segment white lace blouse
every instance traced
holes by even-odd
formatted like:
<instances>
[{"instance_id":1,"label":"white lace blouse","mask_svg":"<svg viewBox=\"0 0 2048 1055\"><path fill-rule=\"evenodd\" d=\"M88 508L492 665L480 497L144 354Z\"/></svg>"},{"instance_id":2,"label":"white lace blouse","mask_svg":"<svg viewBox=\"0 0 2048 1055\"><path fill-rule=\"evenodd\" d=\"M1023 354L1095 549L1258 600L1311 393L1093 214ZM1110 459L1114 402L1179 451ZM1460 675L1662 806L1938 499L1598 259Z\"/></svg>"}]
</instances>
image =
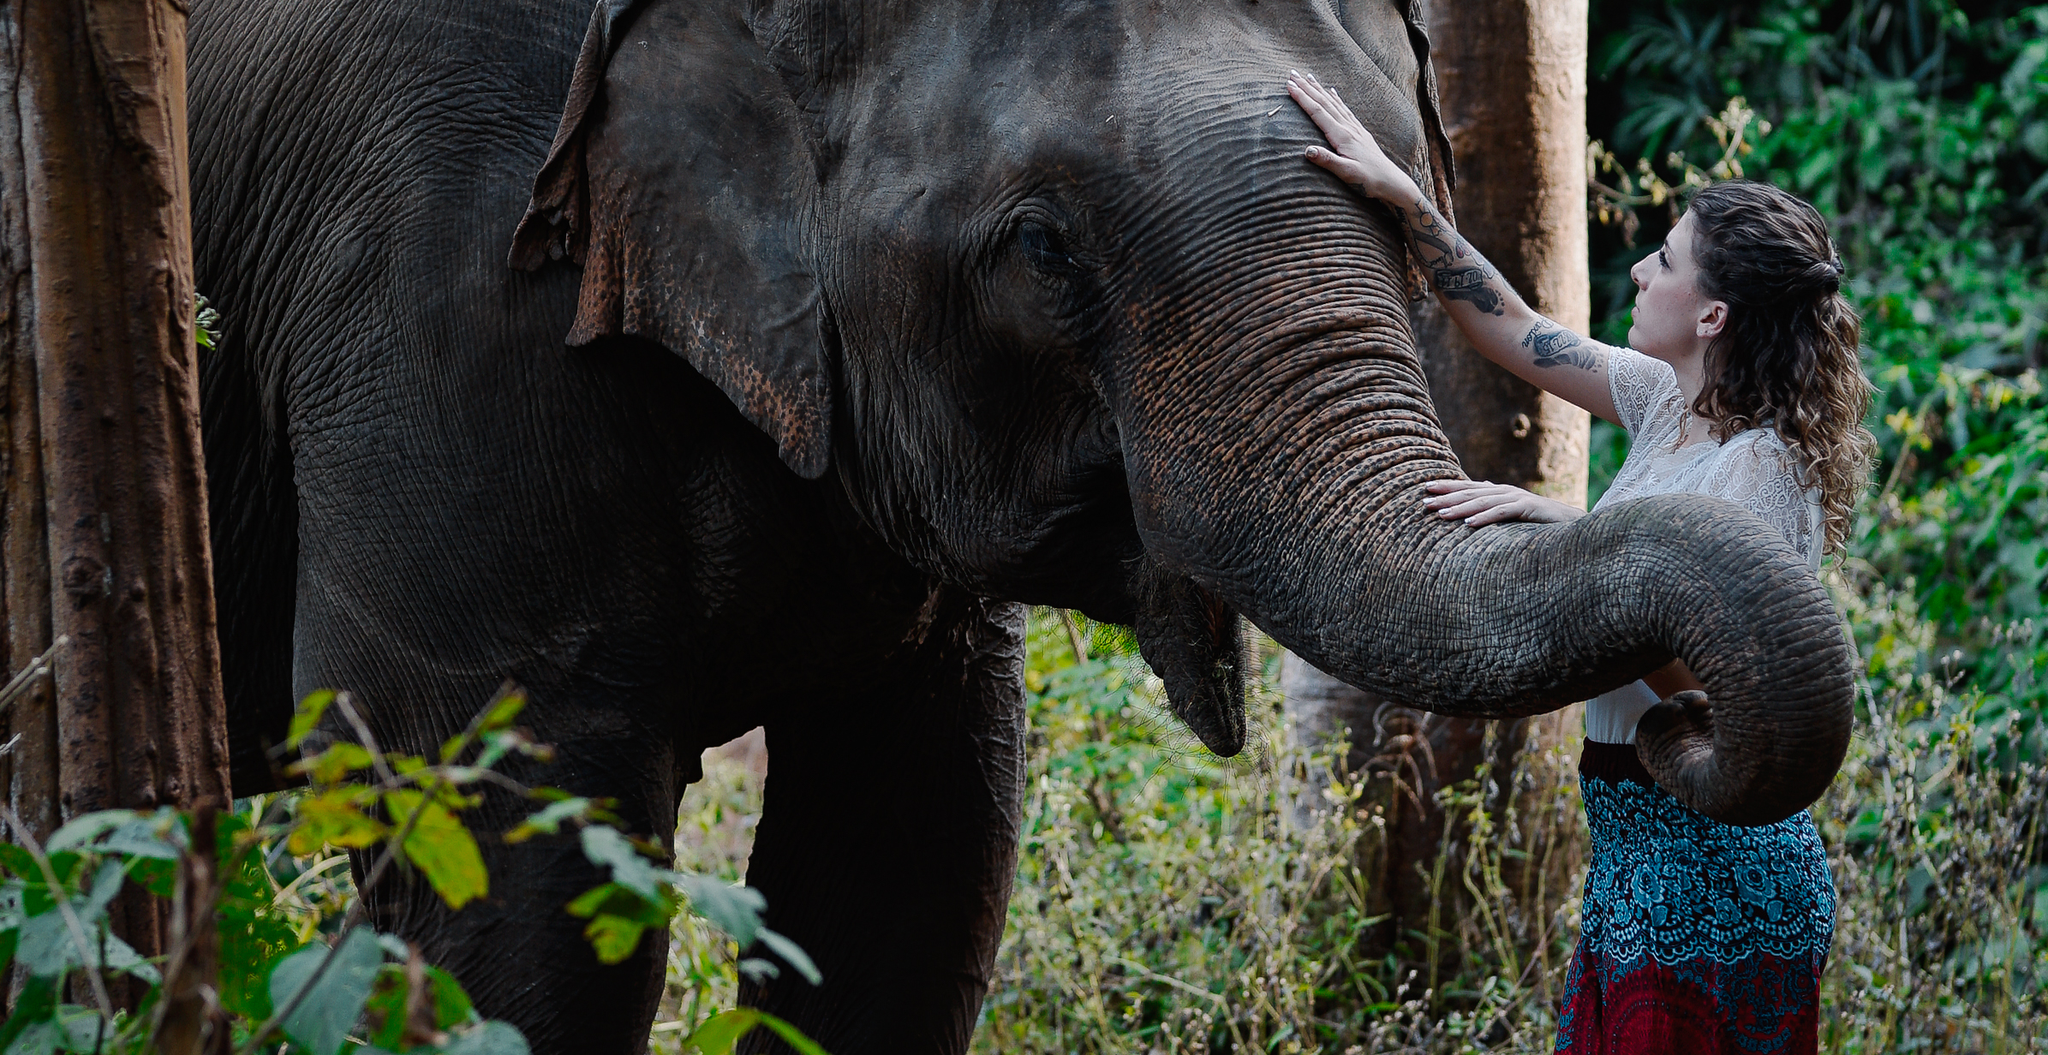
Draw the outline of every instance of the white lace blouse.
<instances>
[{"instance_id":1,"label":"white lace blouse","mask_svg":"<svg viewBox=\"0 0 2048 1055\"><path fill-rule=\"evenodd\" d=\"M1676 492L1712 495L1741 504L1778 530L1817 572L1821 562L1824 522L1817 491L1800 487L1797 463L1775 432L1768 428L1749 428L1721 444L1709 440L1678 447L1687 414L1685 401L1671 365L1633 350L1617 348L1609 356L1610 389L1617 414L1631 441L1626 460L1594 509L1631 499ZM1642 680L1590 700L1585 709L1586 739L1608 743L1633 743L1639 717L1659 700Z\"/></svg>"}]
</instances>

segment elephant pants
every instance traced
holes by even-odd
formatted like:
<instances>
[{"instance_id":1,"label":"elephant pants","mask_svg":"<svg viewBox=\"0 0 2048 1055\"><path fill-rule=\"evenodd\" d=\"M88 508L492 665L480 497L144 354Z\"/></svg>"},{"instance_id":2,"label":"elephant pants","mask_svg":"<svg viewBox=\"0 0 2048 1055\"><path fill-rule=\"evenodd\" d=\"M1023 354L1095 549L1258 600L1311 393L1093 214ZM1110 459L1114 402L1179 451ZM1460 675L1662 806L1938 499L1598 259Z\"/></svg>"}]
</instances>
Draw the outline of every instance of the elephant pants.
<instances>
[{"instance_id":1,"label":"elephant pants","mask_svg":"<svg viewBox=\"0 0 2048 1055\"><path fill-rule=\"evenodd\" d=\"M1587 741L1581 763L1582 790L1592 841L1592 861L1584 891L1581 937L1567 975L1556 1050L1574 1055L1661 1053L1668 1055L1805 1055L1817 1049L1819 982L1832 939L1836 895L1822 846L1810 812L1761 828L1722 825L1689 809L1648 777L1632 745Z\"/></svg>"}]
</instances>

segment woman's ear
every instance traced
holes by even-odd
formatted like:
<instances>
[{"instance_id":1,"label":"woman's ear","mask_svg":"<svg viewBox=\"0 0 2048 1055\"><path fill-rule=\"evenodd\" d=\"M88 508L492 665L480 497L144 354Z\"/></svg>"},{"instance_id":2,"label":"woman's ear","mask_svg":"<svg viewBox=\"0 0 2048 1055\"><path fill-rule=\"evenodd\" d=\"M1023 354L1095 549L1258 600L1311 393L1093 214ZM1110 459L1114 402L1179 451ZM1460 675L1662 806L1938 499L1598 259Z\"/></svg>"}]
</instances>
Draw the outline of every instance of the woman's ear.
<instances>
[{"instance_id":1,"label":"woman's ear","mask_svg":"<svg viewBox=\"0 0 2048 1055\"><path fill-rule=\"evenodd\" d=\"M1730 309L1725 301L1713 300L1707 302L1698 315L1696 329L1698 338L1711 340L1719 336L1727 324Z\"/></svg>"},{"instance_id":2,"label":"woman's ear","mask_svg":"<svg viewBox=\"0 0 2048 1055\"><path fill-rule=\"evenodd\" d=\"M782 460L806 479L822 476L830 462L831 383L822 329L820 286L803 250L801 222L814 198L816 167L806 127L773 63L747 24L745 3L702 3L685 0L602 0L593 14L551 153L535 180L532 199L513 239L509 263L527 271L564 257L584 267L578 309L566 343L578 347L604 335L627 334L654 340L684 357L776 442Z\"/></svg>"}]
</instances>

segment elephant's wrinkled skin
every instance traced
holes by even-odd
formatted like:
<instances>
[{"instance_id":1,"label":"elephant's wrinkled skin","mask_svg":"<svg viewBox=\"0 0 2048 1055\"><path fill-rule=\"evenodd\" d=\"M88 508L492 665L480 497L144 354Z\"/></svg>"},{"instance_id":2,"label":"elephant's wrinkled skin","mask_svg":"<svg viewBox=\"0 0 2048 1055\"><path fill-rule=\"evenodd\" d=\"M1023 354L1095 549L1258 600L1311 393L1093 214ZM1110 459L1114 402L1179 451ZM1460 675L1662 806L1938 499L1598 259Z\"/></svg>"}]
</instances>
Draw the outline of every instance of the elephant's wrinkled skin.
<instances>
[{"instance_id":1,"label":"elephant's wrinkled skin","mask_svg":"<svg viewBox=\"0 0 2048 1055\"><path fill-rule=\"evenodd\" d=\"M775 764L749 878L827 976L816 991L790 975L747 994L840 1052L962 1049L986 987L1012 871L1022 774L1021 601L1062 605L1135 626L1179 713L1221 753L1245 741L1235 612L1321 667L1376 692L1462 714L1545 711L1683 657L1714 694L1712 715L1670 704L1645 721L1645 758L1695 805L1734 820L1774 819L1811 802L1839 759L1848 733L1848 657L1819 584L1761 523L1720 502L1653 499L1559 527L1461 528L1424 516L1421 484L1458 473L1428 403L1404 309L1412 289L1392 225L1298 156L1316 133L1283 94L1280 72L1298 66L1337 84L1426 185L1447 189L1420 34L1388 3L858 3L836 0L574 0L198 0L192 16L191 87L198 279L228 322L203 376L221 622L240 794L262 786L293 695L326 684L354 689L383 743L418 751L448 735L509 675L532 691L528 719L560 757L528 778L616 799L632 827L665 838L701 748L765 723ZM413 937L546 1052L637 1049L661 986L661 946L600 969L561 906L597 879L571 843L491 850L492 896L454 916L418 889L372 892L379 927ZM520 804L491 802L481 824L509 825Z\"/></svg>"}]
</instances>

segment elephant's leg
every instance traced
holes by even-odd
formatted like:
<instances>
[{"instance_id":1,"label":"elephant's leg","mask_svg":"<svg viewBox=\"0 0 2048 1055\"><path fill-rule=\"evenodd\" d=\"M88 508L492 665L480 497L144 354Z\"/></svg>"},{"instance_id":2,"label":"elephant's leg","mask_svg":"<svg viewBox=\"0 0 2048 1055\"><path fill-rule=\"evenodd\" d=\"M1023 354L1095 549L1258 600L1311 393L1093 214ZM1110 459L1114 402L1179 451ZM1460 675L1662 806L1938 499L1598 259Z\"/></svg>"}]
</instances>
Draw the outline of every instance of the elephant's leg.
<instances>
[{"instance_id":1,"label":"elephant's leg","mask_svg":"<svg viewBox=\"0 0 2048 1055\"><path fill-rule=\"evenodd\" d=\"M790 1020L836 1055L964 1052L990 979L1014 874L1024 777L1023 609L943 589L935 598L924 641L908 650L898 676L863 688L855 698L780 712L767 725L771 772L747 881L767 895L769 925L797 941L817 962L825 981L814 989L789 969L763 987L744 987L740 999ZM755 1051L769 1048L766 1032L749 1039Z\"/></svg>"}]
</instances>

